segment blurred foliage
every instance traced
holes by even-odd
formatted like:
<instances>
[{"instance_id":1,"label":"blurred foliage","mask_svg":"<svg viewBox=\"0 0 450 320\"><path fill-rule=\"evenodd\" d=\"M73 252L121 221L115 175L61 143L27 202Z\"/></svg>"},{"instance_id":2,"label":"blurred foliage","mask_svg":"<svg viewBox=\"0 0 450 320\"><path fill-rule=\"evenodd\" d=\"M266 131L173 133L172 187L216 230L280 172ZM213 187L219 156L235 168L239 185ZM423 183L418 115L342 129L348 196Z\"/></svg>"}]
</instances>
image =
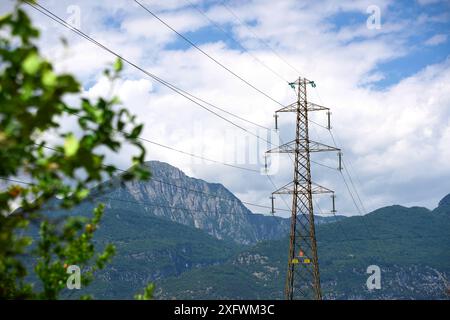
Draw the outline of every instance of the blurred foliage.
<instances>
[{"instance_id":1,"label":"blurred foliage","mask_svg":"<svg viewBox=\"0 0 450 320\"><path fill-rule=\"evenodd\" d=\"M152 300L153 298L155 286L152 282L151 284L144 288L144 293L142 294L136 294L135 297L136 300Z\"/></svg>"},{"instance_id":2,"label":"blurred foliage","mask_svg":"<svg viewBox=\"0 0 450 320\"><path fill-rule=\"evenodd\" d=\"M80 217L50 217L40 213L47 204L56 198L61 200L58 205L67 209L75 206L88 197L90 192L89 187L117 174L118 169L114 166L105 164L105 155L98 150L118 153L124 144L137 148L137 154L132 157L133 167L120 175L121 182L133 179L148 179L150 174L142 165L146 151L138 139L143 128L127 110L120 107L120 101L115 97L109 99L99 98L95 101L80 97L79 107L66 102L69 96L76 96L82 93L82 87L72 75L55 73L51 63L41 55L35 42L40 35L18 1L13 12L0 17L0 178L26 177L31 184L14 184L0 191L0 299L56 299L65 287L68 276L66 270L67 266L74 264L82 268L82 285L91 283L95 271L104 268L116 250L110 245L105 246L102 252L96 252L93 236L99 225L104 210L101 204L95 209L92 218ZM34 271L41 283L35 286L27 279L27 268L23 261L24 257L31 257L35 263ZM65 131L60 124L66 118L76 118L80 132ZM122 63L118 61L104 73L112 81L121 73ZM40 229L39 236L35 241L26 235L31 224ZM50 150L44 140L51 134L57 143L53 143Z\"/></svg>"}]
</instances>

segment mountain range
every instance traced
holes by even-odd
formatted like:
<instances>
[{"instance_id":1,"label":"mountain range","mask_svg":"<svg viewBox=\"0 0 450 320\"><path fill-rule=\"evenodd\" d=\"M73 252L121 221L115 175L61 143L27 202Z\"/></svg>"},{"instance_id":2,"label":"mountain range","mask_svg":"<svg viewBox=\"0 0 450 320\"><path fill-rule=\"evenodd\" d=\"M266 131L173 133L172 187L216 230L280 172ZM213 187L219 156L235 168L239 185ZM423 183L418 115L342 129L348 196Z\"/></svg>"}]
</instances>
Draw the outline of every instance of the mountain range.
<instances>
[{"instance_id":1,"label":"mountain range","mask_svg":"<svg viewBox=\"0 0 450 320\"><path fill-rule=\"evenodd\" d=\"M277 239L288 231L290 226L290 220L285 218L252 213L240 200L221 184L208 182L187 176L180 170L166 163L155 161L150 161L145 164L151 168L152 178L148 181L134 181L122 184L117 180L107 182L97 188L102 190L95 199L94 203L100 200L105 204L107 209L122 210L122 215L131 212L139 212L144 215L148 215L165 219L198 229L202 230L220 240L229 240L241 244L254 244L263 240ZM316 224L325 223L332 220L317 215ZM344 217L336 217L340 219Z\"/></svg>"},{"instance_id":2,"label":"mountain range","mask_svg":"<svg viewBox=\"0 0 450 320\"><path fill-rule=\"evenodd\" d=\"M189 177L180 170L166 163L152 161L147 163L153 175L149 181L120 183L114 179L94 191L94 201L87 201L71 210L70 214L89 214L97 201L105 203L106 208L101 227L96 234L97 244L114 243L118 254L106 269L98 274L93 284L77 293L67 292L67 296L73 297L79 294L92 293L97 299L129 299L148 282L156 283L156 299L282 299L287 262L289 219L252 213L241 201L222 185ZM450 271L450 194L442 199L436 209L395 206L381 208L362 217L316 217L319 258L324 299L445 299ZM369 291L366 286L368 265L378 265L382 272L382 289Z\"/></svg>"}]
</instances>

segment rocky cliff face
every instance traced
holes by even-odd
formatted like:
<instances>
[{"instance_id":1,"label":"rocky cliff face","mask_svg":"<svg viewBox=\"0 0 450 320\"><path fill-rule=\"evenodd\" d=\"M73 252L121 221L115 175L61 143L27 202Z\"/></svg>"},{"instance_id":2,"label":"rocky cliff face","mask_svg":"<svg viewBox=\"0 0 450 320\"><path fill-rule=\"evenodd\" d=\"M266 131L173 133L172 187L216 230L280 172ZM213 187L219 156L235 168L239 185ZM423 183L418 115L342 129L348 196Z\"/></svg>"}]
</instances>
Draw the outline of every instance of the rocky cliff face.
<instances>
[{"instance_id":1,"label":"rocky cliff face","mask_svg":"<svg viewBox=\"0 0 450 320\"><path fill-rule=\"evenodd\" d=\"M160 217L189 226L204 230L218 239L229 239L242 244L252 244L262 240L276 239L286 235L289 229L289 220L261 215L255 215L244 206L241 201L237 198L221 184L213 183L208 183L202 180L189 177L180 170L166 163L151 161L147 163L152 173L152 180L145 182L129 182L124 185L118 185L109 189L107 193L101 196L108 208L122 209L124 213L131 210L140 211L153 216Z\"/></svg>"}]
</instances>

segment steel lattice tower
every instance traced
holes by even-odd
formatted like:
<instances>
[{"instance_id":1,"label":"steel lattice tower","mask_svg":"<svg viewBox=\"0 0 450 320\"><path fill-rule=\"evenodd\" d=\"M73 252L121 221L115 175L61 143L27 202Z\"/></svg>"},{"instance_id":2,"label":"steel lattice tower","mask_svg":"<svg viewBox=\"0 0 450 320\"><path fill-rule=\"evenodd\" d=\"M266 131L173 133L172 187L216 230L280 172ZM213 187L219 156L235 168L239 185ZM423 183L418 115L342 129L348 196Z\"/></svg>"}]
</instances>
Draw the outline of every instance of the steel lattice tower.
<instances>
[{"instance_id":1,"label":"steel lattice tower","mask_svg":"<svg viewBox=\"0 0 450 320\"><path fill-rule=\"evenodd\" d=\"M278 112L296 112L296 136L294 140L266 152L269 153L294 153L294 170L293 181L272 193L275 194L292 194L292 203L288 267L285 290L286 299L321 299L320 275L314 221L313 194L332 193L333 201L332 213L335 211L334 204L334 191L313 183L311 177L311 169L310 152L338 151L340 157L340 150L330 146L309 140L308 113L312 111L326 110L328 117L328 125L330 129L330 109L307 101L307 85L315 86L314 82L301 77L298 80L290 84L293 88L297 88L297 101L277 111L275 120Z\"/></svg>"}]
</instances>

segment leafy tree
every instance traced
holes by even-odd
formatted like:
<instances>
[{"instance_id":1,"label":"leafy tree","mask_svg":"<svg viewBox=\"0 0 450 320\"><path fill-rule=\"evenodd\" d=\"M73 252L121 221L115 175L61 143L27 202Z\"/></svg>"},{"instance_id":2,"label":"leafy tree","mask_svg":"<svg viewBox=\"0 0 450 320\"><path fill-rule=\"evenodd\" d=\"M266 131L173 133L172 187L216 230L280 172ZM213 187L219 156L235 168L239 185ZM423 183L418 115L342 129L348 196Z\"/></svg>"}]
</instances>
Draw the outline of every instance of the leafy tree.
<instances>
[{"instance_id":1,"label":"leafy tree","mask_svg":"<svg viewBox=\"0 0 450 320\"><path fill-rule=\"evenodd\" d=\"M108 245L100 252L94 247L93 236L103 215L103 208L101 204L93 211L93 217L50 217L42 213L49 203L55 203L66 210L78 204L90 195L88 187L116 174L118 170L114 165L105 165L105 155L98 150L107 150L118 153L124 143L137 147L137 154L131 158L134 164L131 169L120 175L121 182L133 179L148 179L151 174L140 165L144 162L145 150L137 138L143 128L128 111L121 107L118 98L99 98L95 101L80 97L79 107L66 103L68 95L79 95L82 91L81 86L71 74L57 74L49 61L42 57L35 43L40 33L32 24L28 16L20 7L19 1L12 12L0 18L0 177L5 180L20 176L28 178L29 184L14 184L0 192L0 299L57 299L65 287L68 276L65 269L70 265L75 264L82 268L82 284L86 285L92 281L94 272L103 268L114 253L114 246ZM35 261L34 272L41 285L34 287L27 277L27 269L24 259ZM80 133L65 131L60 122L63 117L77 119ZM123 68L119 60L104 73L113 81ZM60 142L50 148L44 140L49 132L57 136ZM39 236L34 242L29 235L30 224L39 229Z\"/></svg>"}]
</instances>

